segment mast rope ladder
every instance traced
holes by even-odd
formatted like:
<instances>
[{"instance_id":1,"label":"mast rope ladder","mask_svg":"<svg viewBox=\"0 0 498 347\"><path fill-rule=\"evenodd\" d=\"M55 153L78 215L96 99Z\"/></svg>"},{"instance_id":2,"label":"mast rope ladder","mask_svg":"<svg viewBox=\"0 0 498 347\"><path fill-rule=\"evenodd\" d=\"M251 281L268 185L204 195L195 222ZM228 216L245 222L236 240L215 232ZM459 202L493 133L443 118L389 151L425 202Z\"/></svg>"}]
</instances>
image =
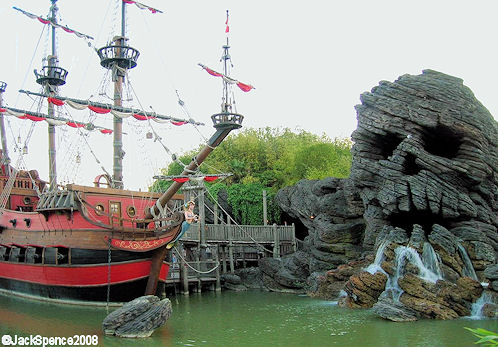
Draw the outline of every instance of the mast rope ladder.
<instances>
[{"instance_id":1,"label":"mast rope ladder","mask_svg":"<svg viewBox=\"0 0 498 347\"><path fill-rule=\"evenodd\" d=\"M12 170L10 173L8 181L6 183L0 196L0 216L4 211L9 197L15 181L17 176L18 171L16 168L12 168ZM20 159L18 159L18 162L16 166L17 167L19 163Z\"/></svg>"}]
</instances>

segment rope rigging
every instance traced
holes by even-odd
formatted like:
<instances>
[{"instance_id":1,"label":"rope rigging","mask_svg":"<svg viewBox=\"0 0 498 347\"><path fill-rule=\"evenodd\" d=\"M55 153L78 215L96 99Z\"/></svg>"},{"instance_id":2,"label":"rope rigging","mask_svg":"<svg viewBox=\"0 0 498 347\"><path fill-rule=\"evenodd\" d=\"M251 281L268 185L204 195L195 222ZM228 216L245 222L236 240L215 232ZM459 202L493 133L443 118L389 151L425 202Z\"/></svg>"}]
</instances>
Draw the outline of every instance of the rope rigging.
<instances>
[{"instance_id":1,"label":"rope rigging","mask_svg":"<svg viewBox=\"0 0 498 347\"><path fill-rule=\"evenodd\" d=\"M210 273L215 270L220 266L220 262L218 261L217 261L215 266L211 269L207 271L201 271L191 266L188 262L181 254L178 249L174 245L174 251L175 249L176 253L180 258L187 266L188 267L195 272L201 274L206 274Z\"/></svg>"}]
</instances>

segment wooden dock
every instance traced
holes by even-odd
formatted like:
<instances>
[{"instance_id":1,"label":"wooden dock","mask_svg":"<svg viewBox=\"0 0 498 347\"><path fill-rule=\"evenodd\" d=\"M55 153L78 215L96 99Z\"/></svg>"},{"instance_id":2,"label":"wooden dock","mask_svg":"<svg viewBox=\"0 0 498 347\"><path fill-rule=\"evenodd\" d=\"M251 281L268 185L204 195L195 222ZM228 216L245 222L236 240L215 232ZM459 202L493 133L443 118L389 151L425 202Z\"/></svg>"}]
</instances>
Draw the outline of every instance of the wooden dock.
<instances>
[{"instance_id":1,"label":"wooden dock","mask_svg":"<svg viewBox=\"0 0 498 347\"><path fill-rule=\"evenodd\" d=\"M220 275L226 273L233 273L235 269L250 266L256 266L259 259L265 257L273 257L277 258L296 251L295 225L286 226L270 225L263 226L223 224L206 224L201 235L200 223L191 225L190 229L186 232L167 260L171 266L165 286L165 291L187 295L191 292L200 292L206 290L221 290ZM200 240L205 241L203 245Z\"/></svg>"}]
</instances>

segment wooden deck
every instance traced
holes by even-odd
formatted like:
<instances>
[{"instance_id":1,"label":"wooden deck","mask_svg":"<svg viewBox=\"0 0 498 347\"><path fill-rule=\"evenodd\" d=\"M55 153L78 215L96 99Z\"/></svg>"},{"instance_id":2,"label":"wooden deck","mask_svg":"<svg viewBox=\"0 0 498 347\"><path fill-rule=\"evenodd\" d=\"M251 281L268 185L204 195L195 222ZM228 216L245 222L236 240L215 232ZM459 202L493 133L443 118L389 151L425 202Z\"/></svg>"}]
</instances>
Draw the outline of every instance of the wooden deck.
<instances>
[{"instance_id":1,"label":"wooden deck","mask_svg":"<svg viewBox=\"0 0 498 347\"><path fill-rule=\"evenodd\" d=\"M199 292L203 290L221 290L220 281L220 275L229 272L233 273L236 268L251 266L256 266L259 259L265 257L279 257L296 251L295 225L285 226L269 225L265 226L218 224L207 224L204 229L205 234L201 235L200 224L192 224L175 249L182 253L181 258L174 249L170 263L170 271L166 283L166 287L173 288L175 293L182 293L187 295L191 292ZM201 240L205 240L205 244L201 245Z\"/></svg>"}]
</instances>

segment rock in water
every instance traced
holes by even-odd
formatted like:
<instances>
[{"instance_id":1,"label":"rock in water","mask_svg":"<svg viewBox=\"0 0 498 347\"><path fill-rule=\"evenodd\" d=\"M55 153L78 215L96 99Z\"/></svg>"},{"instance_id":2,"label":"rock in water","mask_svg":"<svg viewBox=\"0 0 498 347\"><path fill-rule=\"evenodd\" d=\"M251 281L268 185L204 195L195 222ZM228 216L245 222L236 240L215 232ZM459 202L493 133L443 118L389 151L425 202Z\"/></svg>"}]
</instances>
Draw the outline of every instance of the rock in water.
<instances>
[{"instance_id":1,"label":"rock in water","mask_svg":"<svg viewBox=\"0 0 498 347\"><path fill-rule=\"evenodd\" d=\"M151 335L153 331L164 324L170 318L172 311L171 301L168 298L161 300L156 296L151 295L140 297L131 301L109 314L104 320L102 324L105 335L113 335L119 337L135 338L142 337L147 337Z\"/></svg>"}]
</instances>

